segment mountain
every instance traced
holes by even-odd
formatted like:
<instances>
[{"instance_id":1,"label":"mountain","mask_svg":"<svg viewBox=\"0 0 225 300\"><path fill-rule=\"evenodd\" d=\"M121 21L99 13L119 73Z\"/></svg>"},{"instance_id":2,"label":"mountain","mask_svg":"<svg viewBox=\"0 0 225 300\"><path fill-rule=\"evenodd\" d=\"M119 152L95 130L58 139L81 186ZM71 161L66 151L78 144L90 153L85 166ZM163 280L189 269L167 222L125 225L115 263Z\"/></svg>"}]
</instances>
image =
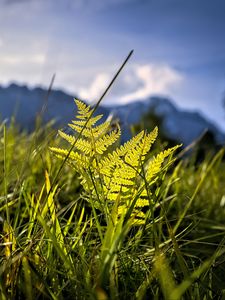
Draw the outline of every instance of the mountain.
<instances>
[{"instance_id":1,"label":"mountain","mask_svg":"<svg viewBox=\"0 0 225 300\"><path fill-rule=\"evenodd\" d=\"M141 122L143 116L150 118L153 116L160 122L160 128L163 132L166 138L180 142L185 145L189 144L195 140L206 131L211 135L215 142L215 143L220 145L225 143L225 133L220 131L214 124L205 118L199 112L187 111L179 109L173 104L171 100L165 98L159 97L152 97L143 101L138 101L126 105L109 107L110 110L113 111L116 116L125 123L126 127L128 127L133 124Z\"/></svg>"},{"instance_id":2,"label":"mountain","mask_svg":"<svg viewBox=\"0 0 225 300\"><path fill-rule=\"evenodd\" d=\"M207 129L212 134L213 138L217 144L224 144L225 140L225 134L218 129L214 124L205 118L199 112L184 111L179 109L173 104L171 100L159 97L152 97L143 101L137 101L125 105L105 106L99 107L98 112L104 114L105 118L111 113L121 121L123 133L123 141L127 140L131 135L130 130L130 125L139 123L143 117L147 113L158 118L161 124L161 128L166 138L178 141L186 145L193 141ZM75 106L73 100L74 96L68 94L60 90L52 90L47 98L48 91L40 87L32 88L25 86L20 86L14 83L6 87L0 87L0 116L2 120L9 119L14 114L17 121L22 128L26 128L32 130L34 127L36 115L41 112L44 105L46 105L43 115L44 121L46 122L52 119L56 119L56 126L63 127L74 118L75 110Z\"/></svg>"},{"instance_id":3,"label":"mountain","mask_svg":"<svg viewBox=\"0 0 225 300\"><path fill-rule=\"evenodd\" d=\"M42 112L42 106L46 104L47 91L40 87L38 87L31 89L26 86L19 86L14 83L5 88L0 86L0 113L3 120L8 119L13 115L15 115L17 122L24 128L32 129L34 125L34 121L38 113ZM74 107L72 102L73 96L67 94L62 91L58 90L52 90L48 98L48 104L45 111L44 116L44 120L47 121L53 118L59 123L69 122L74 116Z\"/></svg>"}]
</instances>

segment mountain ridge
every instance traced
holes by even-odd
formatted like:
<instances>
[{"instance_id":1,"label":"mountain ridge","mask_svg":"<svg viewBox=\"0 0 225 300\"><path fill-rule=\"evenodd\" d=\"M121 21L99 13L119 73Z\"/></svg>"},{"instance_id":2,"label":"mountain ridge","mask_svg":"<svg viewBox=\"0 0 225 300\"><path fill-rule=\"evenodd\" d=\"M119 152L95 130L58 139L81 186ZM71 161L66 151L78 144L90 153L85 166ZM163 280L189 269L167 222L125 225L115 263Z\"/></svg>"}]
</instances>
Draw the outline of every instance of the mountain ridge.
<instances>
[{"instance_id":1,"label":"mountain ridge","mask_svg":"<svg viewBox=\"0 0 225 300\"><path fill-rule=\"evenodd\" d=\"M193 112L179 109L170 99L162 97L151 97L141 101L138 100L128 104L116 105L102 105L98 108L98 112L104 114L105 117L112 114L121 121L124 133L123 140L127 140L130 136L130 125L138 123L142 120L143 116L148 112L154 115L161 120L161 129L166 137L177 141L187 145L200 136L207 128L213 135L217 144L224 144L225 140L225 134L220 130L211 122L200 113L195 111ZM41 87L30 88L25 85L20 85L13 83L6 87L0 86L0 111L2 120L6 119L10 119L12 115L16 115L16 121L20 124L22 128L30 129L34 128L36 115L41 112L43 107L47 104L43 119L46 122L52 119L56 120L57 127L64 126L74 118L75 110L74 102L71 100L75 97L59 89L53 89L47 99L48 91Z\"/></svg>"}]
</instances>

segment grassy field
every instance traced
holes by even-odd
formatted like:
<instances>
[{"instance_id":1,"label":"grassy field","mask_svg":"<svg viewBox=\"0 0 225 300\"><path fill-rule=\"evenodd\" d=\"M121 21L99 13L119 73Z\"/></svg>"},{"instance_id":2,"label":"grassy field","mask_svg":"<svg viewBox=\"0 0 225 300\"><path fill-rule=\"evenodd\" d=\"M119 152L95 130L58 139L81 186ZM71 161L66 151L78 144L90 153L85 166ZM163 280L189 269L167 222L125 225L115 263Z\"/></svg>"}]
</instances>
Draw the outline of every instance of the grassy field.
<instances>
[{"instance_id":1,"label":"grassy field","mask_svg":"<svg viewBox=\"0 0 225 300\"><path fill-rule=\"evenodd\" d=\"M81 123L72 123L78 127L73 139L55 131L51 124L37 127L33 133L20 132L12 119L10 126L0 125L0 278L0 299L129 299L225 299L225 171L224 148L215 153L208 152L203 161L196 160L195 150L188 156L182 156L180 148L164 152L162 144L158 142L150 149L144 144L148 142L152 145L157 132L150 136L144 133L136 144L128 145L126 151L118 145L119 127L114 130L110 126L97 125L104 131L94 136L94 124L88 126L92 117L87 110L85 118L80 118ZM111 162L116 160L115 149L119 149L118 160L112 167ZM89 143L82 145L81 138ZM58 146L68 150L57 150ZM90 131L93 139L88 140ZM106 147L101 148L102 142ZM136 154L132 157L135 148Z\"/></svg>"}]
</instances>

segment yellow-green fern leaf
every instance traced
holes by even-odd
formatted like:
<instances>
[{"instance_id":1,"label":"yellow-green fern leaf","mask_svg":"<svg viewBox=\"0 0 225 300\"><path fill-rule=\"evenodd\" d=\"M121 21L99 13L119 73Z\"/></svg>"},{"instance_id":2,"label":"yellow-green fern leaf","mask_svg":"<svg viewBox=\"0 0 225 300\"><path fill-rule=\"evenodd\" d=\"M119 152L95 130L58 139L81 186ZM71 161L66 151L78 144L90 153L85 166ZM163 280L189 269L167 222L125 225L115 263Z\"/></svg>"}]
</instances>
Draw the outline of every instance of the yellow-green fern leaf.
<instances>
[{"instance_id":1,"label":"yellow-green fern leaf","mask_svg":"<svg viewBox=\"0 0 225 300\"><path fill-rule=\"evenodd\" d=\"M79 100L75 99L75 102L77 107L78 113L76 117L79 119L88 119L91 115L93 111L93 109L91 109L91 107L87 105L83 102Z\"/></svg>"},{"instance_id":2,"label":"yellow-green fern leaf","mask_svg":"<svg viewBox=\"0 0 225 300\"><path fill-rule=\"evenodd\" d=\"M138 208L149 206L150 203L148 199L142 199L140 198L136 201L135 206L136 207L140 207Z\"/></svg>"},{"instance_id":3,"label":"yellow-green fern leaf","mask_svg":"<svg viewBox=\"0 0 225 300\"><path fill-rule=\"evenodd\" d=\"M173 153L180 145L177 145L177 146L170 148L164 151L159 153L154 159L150 161L147 168L146 177L147 181L150 183L154 178L161 170L162 165L165 159Z\"/></svg>"},{"instance_id":4,"label":"yellow-green fern leaf","mask_svg":"<svg viewBox=\"0 0 225 300\"><path fill-rule=\"evenodd\" d=\"M110 146L116 142L120 136L120 130L114 130L108 134L104 135L103 137L96 141L95 148L96 146L96 152L100 154L101 154L107 150L109 146Z\"/></svg>"},{"instance_id":5,"label":"yellow-green fern leaf","mask_svg":"<svg viewBox=\"0 0 225 300\"><path fill-rule=\"evenodd\" d=\"M135 147L140 141L142 138L144 134L144 130L142 131L135 136L130 140L123 145L122 145L117 149L115 150L115 154L119 156L124 156L130 151L132 152Z\"/></svg>"},{"instance_id":6,"label":"yellow-green fern leaf","mask_svg":"<svg viewBox=\"0 0 225 300\"><path fill-rule=\"evenodd\" d=\"M83 136L90 139L92 138L96 139L96 140L102 136L107 133L110 127L110 122L107 122L107 121L97 126L93 127L91 127L92 125L83 129L83 127L79 125L75 124L75 121L73 121L73 124L68 124L72 129L78 133L82 133L82 137ZM92 120L91 118L90 122ZM88 123L89 125L89 122Z\"/></svg>"},{"instance_id":7,"label":"yellow-green fern leaf","mask_svg":"<svg viewBox=\"0 0 225 300\"><path fill-rule=\"evenodd\" d=\"M100 161L101 169L101 173L110 176L114 171L116 166L120 168L124 163L124 156L127 155L127 156L132 155L132 153L144 135L144 131L142 131L134 137L129 141L115 150L111 153L110 153L106 156ZM134 161L133 160L131 165L133 165Z\"/></svg>"},{"instance_id":8,"label":"yellow-green fern leaf","mask_svg":"<svg viewBox=\"0 0 225 300\"><path fill-rule=\"evenodd\" d=\"M146 159L146 155L150 150L151 146L155 141L157 137L158 133L158 129L156 126L155 129L150 133L149 134L145 132L144 133L142 137L138 142L136 146L132 149L132 151L129 150L125 156L125 162L133 166L134 167L141 167L140 162Z\"/></svg>"},{"instance_id":9,"label":"yellow-green fern leaf","mask_svg":"<svg viewBox=\"0 0 225 300\"><path fill-rule=\"evenodd\" d=\"M86 157L82 155L77 152L71 151L68 158L70 163L73 162L73 166L77 166L75 167L80 170L82 168L87 168L89 161ZM54 147L50 147L50 149L58 158L65 159L68 155L69 151L65 149L56 148Z\"/></svg>"},{"instance_id":10,"label":"yellow-green fern leaf","mask_svg":"<svg viewBox=\"0 0 225 300\"><path fill-rule=\"evenodd\" d=\"M72 145L75 143L75 137L71 135L67 134L60 130L58 132L60 136Z\"/></svg>"},{"instance_id":11,"label":"yellow-green fern leaf","mask_svg":"<svg viewBox=\"0 0 225 300\"><path fill-rule=\"evenodd\" d=\"M96 138L100 138L109 132L111 127L111 123L109 121L105 121L105 122L99 125L96 125L92 130L93 136ZM118 125L118 129L120 132L120 128Z\"/></svg>"},{"instance_id":12,"label":"yellow-green fern leaf","mask_svg":"<svg viewBox=\"0 0 225 300\"><path fill-rule=\"evenodd\" d=\"M151 195L154 193L150 189L160 173L166 165L164 162L179 146L168 149L160 153L155 157L147 161L149 152L153 144L157 137L158 131L157 126L153 131L149 133L142 131L135 136L129 141L112 151L110 151L112 145L116 143L121 135L119 125L116 130L112 130L110 120L100 123L102 115L92 116L94 110L89 106L79 100L75 100L77 111L76 119L69 124L70 128L75 131L75 135L69 134L59 131L59 135L71 145L75 148L71 150L56 148L50 148L55 155L62 159L67 158L67 162L74 167L80 176L81 183L84 189L84 198L91 201L95 208L109 212L114 206L118 212L117 222L120 218L124 218L129 212L130 218L129 222L135 225L143 224L146 220L146 216L142 208L154 205Z\"/></svg>"},{"instance_id":13,"label":"yellow-green fern leaf","mask_svg":"<svg viewBox=\"0 0 225 300\"><path fill-rule=\"evenodd\" d=\"M85 124L86 128L90 128L94 126L102 117L103 115L92 116L90 119L90 115L92 112L91 110L89 114L88 112L88 115L81 120L79 119L79 115L76 115L76 118L78 118L78 120L76 119L77 120L72 120L72 123L75 125L79 126L84 127ZM88 119L89 117L89 121Z\"/></svg>"}]
</instances>

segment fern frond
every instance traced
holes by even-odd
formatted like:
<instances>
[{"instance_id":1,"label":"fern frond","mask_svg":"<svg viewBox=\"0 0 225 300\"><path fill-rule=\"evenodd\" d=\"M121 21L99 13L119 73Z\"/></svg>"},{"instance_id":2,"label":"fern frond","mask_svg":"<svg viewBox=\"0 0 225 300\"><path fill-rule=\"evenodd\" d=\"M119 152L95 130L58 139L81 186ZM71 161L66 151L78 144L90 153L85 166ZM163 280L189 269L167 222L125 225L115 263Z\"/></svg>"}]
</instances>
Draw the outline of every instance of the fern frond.
<instances>
[{"instance_id":1,"label":"fern frond","mask_svg":"<svg viewBox=\"0 0 225 300\"><path fill-rule=\"evenodd\" d=\"M101 137L109 132L111 124L109 121L105 121L105 122L101 124L96 126L92 129L92 133L93 135L96 139ZM118 126L118 130L120 131L120 129Z\"/></svg>"},{"instance_id":2,"label":"fern frond","mask_svg":"<svg viewBox=\"0 0 225 300\"><path fill-rule=\"evenodd\" d=\"M149 152L152 145L155 141L158 134L158 129L156 126L155 128L150 134L146 133L145 132L142 138L134 148L133 151L128 151L125 156L125 162L133 166L133 167L137 167L139 166L141 161L145 160L146 156L147 153Z\"/></svg>"},{"instance_id":3,"label":"fern frond","mask_svg":"<svg viewBox=\"0 0 225 300\"><path fill-rule=\"evenodd\" d=\"M142 157L142 160L146 158L145 157L149 152L158 135L158 127L155 127L153 131L152 131L148 134L149 133L145 133L145 135L140 145L141 150L142 149L141 153Z\"/></svg>"},{"instance_id":4,"label":"fern frond","mask_svg":"<svg viewBox=\"0 0 225 300\"><path fill-rule=\"evenodd\" d=\"M134 137L129 141L122 145L111 153L110 153L106 156L100 161L101 167L101 173L106 175L111 176L116 166L122 168L123 165L124 168L125 163L124 164L125 159L124 158L125 156L129 157L135 150L135 149L143 137L144 135L144 131L142 131ZM136 161L132 161L131 165L133 166L133 164Z\"/></svg>"},{"instance_id":5,"label":"fern frond","mask_svg":"<svg viewBox=\"0 0 225 300\"><path fill-rule=\"evenodd\" d=\"M90 126L83 129L83 127L79 125L73 124L68 124L70 128L72 128L75 132L80 133L82 132L82 136L86 137L87 138L93 138L93 136L96 140L108 132L110 127L110 122L107 122L107 121L99 125L94 127L90 127ZM75 121L72 122L75 123Z\"/></svg>"},{"instance_id":6,"label":"fern frond","mask_svg":"<svg viewBox=\"0 0 225 300\"><path fill-rule=\"evenodd\" d=\"M82 152L80 153L83 153L87 155L93 156L94 155L93 150L93 146L90 142L86 140L81 138L82 139L78 139L75 145L76 148Z\"/></svg>"},{"instance_id":7,"label":"fern frond","mask_svg":"<svg viewBox=\"0 0 225 300\"><path fill-rule=\"evenodd\" d=\"M94 126L103 116L103 115L92 116L88 121L89 116L90 118L90 113L92 113L92 111L89 112L87 116L83 118L85 120L72 120L72 123L75 125L79 126L84 127L85 124L87 128L90 128ZM75 116L78 118L79 116L80 115Z\"/></svg>"},{"instance_id":8,"label":"fern frond","mask_svg":"<svg viewBox=\"0 0 225 300\"><path fill-rule=\"evenodd\" d=\"M119 138L121 134L119 124L117 130L112 130L110 120L98 124L103 115L92 116L93 108L76 99L77 111L76 119L69 124L70 128L75 131L78 137L59 131L59 135L71 145L75 147L71 151L53 147L49 149L58 157L62 159L68 158L67 162L74 167L80 176L81 183L85 192L85 199L92 201L92 205L96 208L101 210L107 207L107 213L113 206L118 212L118 216L122 218L128 213L133 224L137 225L146 222L146 218L145 214L142 210L143 207L147 207L154 204L151 196L154 192L150 190L165 165L164 162L179 146L167 149L151 159L147 161L147 156L158 135L158 127L149 133L142 131L135 136L129 141L110 152L110 148ZM129 211L132 204L132 212Z\"/></svg>"},{"instance_id":9,"label":"fern frond","mask_svg":"<svg viewBox=\"0 0 225 300\"><path fill-rule=\"evenodd\" d=\"M76 132L78 133L82 133L82 137L83 136L87 138L89 138L91 135L91 129L87 128L83 129L81 126L72 124L68 124L68 126Z\"/></svg>"},{"instance_id":10,"label":"fern frond","mask_svg":"<svg viewBox=\"0 0 225 300\"><path fill-rule=\"evenodd\" d=\"M76 148L85 154L90 154L92 151L92 146L87 140L81 139L77 139L77 142L76 140L74 136L67 134L59 130L58 132L60 136ZM76 141L76 143L74 142Z\"/></svg>"},{"instance_id":11,"label":"fern frond","mask_svg":"<svg viewBox=\"0 0 225 300\"><path fill-rule=\"evenodd\" d=\"M77 152L71 151L69 156L69 160L70 164L73 162L72 166L76 166L76 169L80 170L82 168L87 168L87 167L89 163L88 159L84 156L80 154ZM65 149L56 148L54 147L50 147L50 151L59 158L62 159L66 159L64 158L68 156L69 151Z\"/></svg>"},{"instance_id":12,"label":"fern frond","mask_svg":"<svg viewBox=\"0 0 225 300\"><path fill-rule=\"evenodd\" d=\"M83 102L77 99L73 100L75 101L77 107L78 113L76 117L77 118L83 120L88 119L91 115L93 111L93 109L91 109L91 107L87 105Z\"/></svg>"},{"instance_id":13,"label":"fern frond","mask_svg":"<svg viewBox=\"0 0 225 300\"><path fill-rule=\"evenodd\" d=\"M61 137L72 145L75 143L75 137L71 135L67 134L60 130L58 130L58 132Z\"/></svg>"},{"instance_id":14,"label":"fern frond","mask_svg":"<svg viewBox=\"0 0 225 300\"><path fill-rule=\"evenodd\" d=\"M117 130L114 130L108 134L105 135L101 138L96 141L96 152L100 154L101 154L107 150L109 146L113 145L119 138L121 133L120 134L120 130L116 131Z\"/></svg>"},{"instance_id":15,"label":"fern frond","mask_svg":"<svg viewBox=\"0 0 225 300\"><path fill-rule=\"evenodd\" d=\"M139 207L140 208L144 207L149 206L149 202L150 204L149 200L145 199L141 199L139 198L136 202L135 207Z\"/></svg>"},{"instance_id":16,"label":"fern frond","mask_svg":"<svg viewBox=\"0 0 225 300\"><path fill-rule=\"evenodd\" d=\"M154 178L161 170L162 165L165 159L169 156L173 154L176 149L180 147L180 145L177 145L177 146L170 148L158 154L154 159L150 161L148 165L146 174L146 178L148 182L151 182Z\"/></svg>"},{"instance_id":17,"label":"fern frond","mask_svg":"<svg viewBox=\"0 0 225 300\"><path fill-rule=\"evenodd\" d=\"M130 140L123 145L122 145L118 148L115 150L115 154L118 156L122 157L126 155L128 153L133 151L133 150L140 141L144 135L144 130L142 131L135 136Z\"/></svg>"}]
</instances>

